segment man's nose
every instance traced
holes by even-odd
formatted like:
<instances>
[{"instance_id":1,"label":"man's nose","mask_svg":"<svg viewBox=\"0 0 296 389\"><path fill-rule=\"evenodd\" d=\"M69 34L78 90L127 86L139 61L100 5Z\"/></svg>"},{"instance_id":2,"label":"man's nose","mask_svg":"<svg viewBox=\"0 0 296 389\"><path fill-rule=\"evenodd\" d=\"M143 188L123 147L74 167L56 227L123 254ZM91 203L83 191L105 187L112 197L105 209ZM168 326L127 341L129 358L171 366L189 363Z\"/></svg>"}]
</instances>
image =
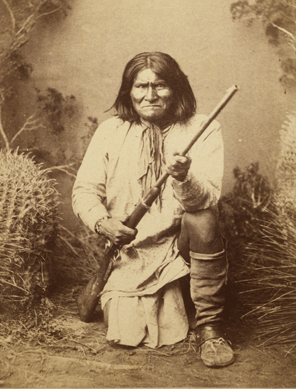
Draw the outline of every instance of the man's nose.
<instances>
[{"instance_id":1,"label":"man's nose","mask_svg":"<svg viewBox=\"0 0 296 389\"><path fill-rule=\"evenodd\" d=\"M146 93L145 99L148 101L152 101L156 99L157 99L158 95L157 97L157 92L154 87L150 86L148 86Z\"/></svg>"}]
</instances>

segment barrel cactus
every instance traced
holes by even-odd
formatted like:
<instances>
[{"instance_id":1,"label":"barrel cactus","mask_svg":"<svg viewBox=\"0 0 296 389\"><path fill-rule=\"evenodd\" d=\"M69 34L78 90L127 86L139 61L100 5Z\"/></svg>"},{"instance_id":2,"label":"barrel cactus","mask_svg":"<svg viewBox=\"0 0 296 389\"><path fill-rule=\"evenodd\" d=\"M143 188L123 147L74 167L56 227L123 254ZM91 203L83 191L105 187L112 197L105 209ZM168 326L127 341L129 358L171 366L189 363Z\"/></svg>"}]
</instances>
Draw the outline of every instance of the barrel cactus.
<instances>
[{"instance_id":1,"label":"barrel cactus","mask_svg":"<svg viewBox=\"0 0 296 389\"><path fill-rule=\"evenodd\" d=\"M289 208L289 204L295 204L296 196L296 179L295 175L296 165L296 112L291 113L293 114L288 115L286 120L283 124L280 133L280 150L278 158L276 171L277 191L277 200L279 208L285 208L286 204Z\"/></svg>"},{"instance_id":2,"label":"barrel cactus","mask_svg":"<svg viewBox=\"0 0 296 389\"><path fill-rule=\"evenodd\" d=\"M54 240L58 223L58 193L55 187L55 180L49 178L48 174L28 156L16 152L1 150L0 155L0 290L0 303L4 306L15 302L17 306L27 306L35 301L38 297L47 295L50 284L50 253Z\"/></svg>"}]
</instances>

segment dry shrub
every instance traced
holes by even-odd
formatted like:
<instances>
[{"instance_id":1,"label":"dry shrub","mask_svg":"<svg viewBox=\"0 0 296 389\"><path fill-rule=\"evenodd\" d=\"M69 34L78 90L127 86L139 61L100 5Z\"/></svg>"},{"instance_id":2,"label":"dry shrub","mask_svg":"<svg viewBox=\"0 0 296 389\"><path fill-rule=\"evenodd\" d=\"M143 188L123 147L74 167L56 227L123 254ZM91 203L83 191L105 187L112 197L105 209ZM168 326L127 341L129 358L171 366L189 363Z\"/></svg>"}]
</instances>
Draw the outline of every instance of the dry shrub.
<instances>
[{"instance_id":1,"label":"dry shrub","mask_svg":"<svg viewBox=\"0 0 296 389\"><path fill-rule=\"evenodd\" d=\"M283 124L280 136L280 152L276 172L277 184L276 193L273 199L273 208L268 209L269 217L263 222L261 221L255 239L246 246L244 257L248 266L245 270L242 283L246 289L242 296L244 301L248 301L252 308L248 315L258 318L258 333L265 345L277 343L292 345L291 350L295 350L296 344L296 222L296 209L295 205L296 191L296 114L288 116L287 121Z\"/></svg>"},{"instance_id":2,"label":"dry shrub","mask_svg":"<svg viewBox=\"0 0 296 389\"><path fill-rule=\"evenodd\" d=\"M15 304L19 306L27 306L35 301L39 297L47 294L50 283L50 250L54 241L58 220L58 193L54 187L55 181L49 178L45 171L40 166L35 164L30 157L14 152L1 150L0 155L0 284L1 288L0 301L1 305L8 305Z\"/></svg>"},{"instance_id":3,"label":"dry shrub","mask_svg":"<svg viewBox=\"0 0 296 389\"><path fill-rule=\"evenodd\" d=\"M245 245L257 236L260 227L260 223L269 217L268 209L272 207L271 199L272 189L267 178L259 173L259 162L251 163L244 172L237 166L233 171L235 181L232 191L223 196L219 202L220 220L220 224L223 235L228 239L228 257L236 264L243 256Z\"/></svg>"},{"instance_id":4,"label":"dry shrub","mask_svg":"<svg viewBox=\"0 0 296 389\"><path fill-rule=\"evenodd\" d=\"M260 234L257 239L251 243L246 247L245 256L248 267L245 271L245 278L242 282L247 289L243 295L244 300L248 300L251 310L248 314L256 317L258 321L258 335L262 338L264 344L283 343L287 344L290 343L296 345L296 319L295 315L296 305L296 211L295 206L286 206L285 213L270 214L270 223L261 226Z\"/></svg>"}]
</instances>

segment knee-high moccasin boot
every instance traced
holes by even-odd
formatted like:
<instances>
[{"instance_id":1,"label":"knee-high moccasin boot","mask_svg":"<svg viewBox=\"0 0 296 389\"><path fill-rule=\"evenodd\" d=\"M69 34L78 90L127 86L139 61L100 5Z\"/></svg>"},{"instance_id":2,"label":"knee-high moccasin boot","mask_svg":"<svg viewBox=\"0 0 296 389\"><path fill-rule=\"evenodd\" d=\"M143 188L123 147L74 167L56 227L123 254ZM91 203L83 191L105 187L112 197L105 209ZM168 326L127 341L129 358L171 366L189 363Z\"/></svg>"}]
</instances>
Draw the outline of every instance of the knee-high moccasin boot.
<instances>
[{"instance_id":1,"label":"knee-high moccasin boot","mask_svg":"<svg viewBox=\"0 0 296 389\"><path fill-rule=\"evenodd\" d=\"M191 297L195 306L196 312L198 339L201 351L201 358L205 365L211 367L217 367L229 365L234 361L234 354L228 342L224 340L221 325L225 299L224 293L227 276L227 262L225 250L214 254L206 254L190 252L191 262L190 287Z\"/></svg>"}]
</instances>

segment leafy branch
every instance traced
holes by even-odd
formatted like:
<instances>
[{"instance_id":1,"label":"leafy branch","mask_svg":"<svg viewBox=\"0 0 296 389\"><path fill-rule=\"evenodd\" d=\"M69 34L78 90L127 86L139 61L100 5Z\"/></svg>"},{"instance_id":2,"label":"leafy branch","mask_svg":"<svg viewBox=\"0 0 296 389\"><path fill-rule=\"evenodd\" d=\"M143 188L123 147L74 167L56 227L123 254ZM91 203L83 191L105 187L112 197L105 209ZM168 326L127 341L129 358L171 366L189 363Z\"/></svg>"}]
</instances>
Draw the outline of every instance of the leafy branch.
<instances>
[{"instance_id":1,"label":"leafy branch","mask_svg":"<svg viewBox=\"0 0 296 389\"><path fill-rule=\"evenodd\" d=\"M250 26L254 20L257 19L261 20L264 26L266 35L269 39L269 43L282 48L278 53L281 58L281 66L284 73L280 80L285 86L296 86L296 7L296 0L242 0L232 3L230 9L233 20L246 20Z\"/></svg>"},{"instance_id":2,"label":"leafy branch","mask_svg":"<svg viewBox=\"0 0 296 389\"><path fill-rule=\"evenodd\" d=\"M0 49L0 83L2 83L8 78L10 74L18 70L20 64L18 63L19 55L15 55L19 50L28 40L29 36L35 25L38 19L55 13L62 12L65 14L71 8L66 0L37 0L33 1L17 2L10 0L0 0L0 1L4 6L8 22L4 23L0 26L0 42L2 37L4 38L1 43L5 46ZM10 30L7 25L7 24L10 24Z\"/></svg>"}]
</instances>

